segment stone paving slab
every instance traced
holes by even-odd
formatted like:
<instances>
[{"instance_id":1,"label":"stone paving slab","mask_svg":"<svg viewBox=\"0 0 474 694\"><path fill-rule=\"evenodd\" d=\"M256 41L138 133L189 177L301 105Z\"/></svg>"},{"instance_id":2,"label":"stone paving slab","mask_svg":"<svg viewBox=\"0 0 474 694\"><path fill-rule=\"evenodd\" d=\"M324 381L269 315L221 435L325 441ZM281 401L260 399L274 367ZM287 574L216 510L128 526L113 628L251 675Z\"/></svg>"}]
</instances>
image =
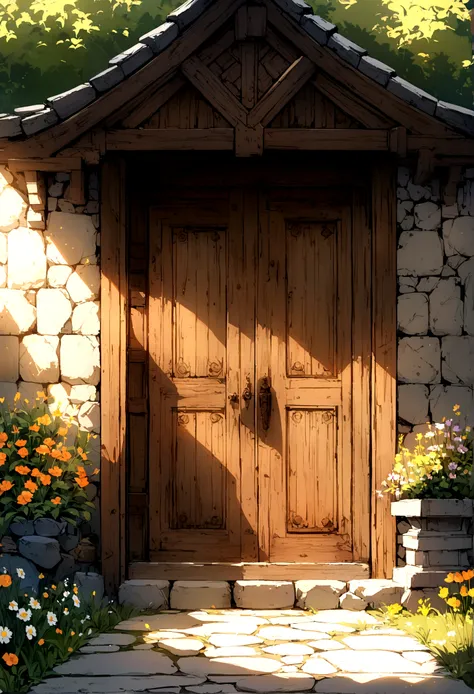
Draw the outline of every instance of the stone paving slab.
<instances>
[{"instance_id":1,"label":"stone paving slab","mask_svg":"<svg viewBox=\"0 0 474 694\"><path fill-rule=\"evenodd\" d=\"M186 612L162 612L156 615L135 617L119 624L112 634L103 634L83 648L87 650L55 668L55 673L63 676L51 678L31 690L31 694L135 694L143 692L158 694L237 694L241 692L277 694L281 692L327 694L474 694L465 684L448 679L425 647L412 637L399 630L387 628L372 615L364 612L355 613L340 609L313 613L297 610L213 610Z\"/></svg>"}]
</instances>

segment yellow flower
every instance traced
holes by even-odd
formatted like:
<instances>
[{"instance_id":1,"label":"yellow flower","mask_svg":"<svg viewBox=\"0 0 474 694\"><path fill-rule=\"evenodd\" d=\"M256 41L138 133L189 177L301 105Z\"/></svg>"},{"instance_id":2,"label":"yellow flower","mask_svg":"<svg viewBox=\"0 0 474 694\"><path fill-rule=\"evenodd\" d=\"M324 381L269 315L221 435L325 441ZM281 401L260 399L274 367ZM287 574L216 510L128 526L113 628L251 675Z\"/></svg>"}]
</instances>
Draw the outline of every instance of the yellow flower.
<instances>
[{"instance_id":1,"label":"yellow flower","mask_svg":"<svg viewBox=\"0 0 474 694\"><path fill-rule=\"evenodd\" d=\"M459 404L455 404L453 407L453 412L455 412L460 409L460 405Z\"/></svg>"},{"instance_id":2,"label":"yellow flower","mask_svg":"<svg viewBox=\"0 0 474 694\"><path fill-rule=\"evenodd\" d=\"M450 583L454 582L454 574L452 573L448 573L448 574L444 580L446 583Z\"/></svg>"},{"instance_id":3,"label":"yellow flower","mask_svg":"<svg viewBox=\"0 0 474 694\"><path fill-rule=\"evenodd\" d=\"M21 398L21 396L20 392L17 392L14 397L14 402L18 402Z\"/></svg>"},{"instance_id":4,"label":"yellow flower","mask_svg":"<svg viewBox=\"0 0 474 694\"><path fill-rule=\"evenodd\" d=\"M445 599L448 597L449 593L449 589L446 587L441 587L438 594L441 598Z\"/></svg>"},{"instance_id":5,"label":"yellow flower","mask_svg":"<svg viewBox=\"0 0 474 694\"><path fill-rule=\"evenodd\" d=\"M451 597L446 601L448 605L454 609L454 611L457 611L459 608L461 604L460 600L454 597Z\"/></svg>"},{"instance_id":6,"label":"yellow flower","mask_svg":"<svg viewBox=\"0 0 474 694\"><path fill-rule=\"evenodd\" d=\"M64 437L67 435L67 431L68 431L66 427L60 427L57 432L59 436Z\"/></svg>"},{"instance_id":7,"label":"yellow flower","mask_svg":"<svg viewBox=\"0 0 474 694\"><path fill-rule=\"evenodd\" d=\"M70 647L68 647L68 652L72 653L71 652L74 650Z\"/></svg>"},{"instance_id":8,"label":"yellow flower","mask_svg":"<svg viewBox=\"0 0 474 694\"><path fill-rule=\"evenodd\" d=\"M40 579L44 579L45 575L44 577L44 574L40 573L38 577Z\"/></svg>"},{"instance_id":9,"label":"yellow flower","mask_svg":"<svg viewBox=\"0 0 474 694\"><path fill-rule=\"evenodd\" d=\"M469 597L474 598L474 588L470 588L472 589L469 589L468 594Z\"/></svg>"}]
</instances>

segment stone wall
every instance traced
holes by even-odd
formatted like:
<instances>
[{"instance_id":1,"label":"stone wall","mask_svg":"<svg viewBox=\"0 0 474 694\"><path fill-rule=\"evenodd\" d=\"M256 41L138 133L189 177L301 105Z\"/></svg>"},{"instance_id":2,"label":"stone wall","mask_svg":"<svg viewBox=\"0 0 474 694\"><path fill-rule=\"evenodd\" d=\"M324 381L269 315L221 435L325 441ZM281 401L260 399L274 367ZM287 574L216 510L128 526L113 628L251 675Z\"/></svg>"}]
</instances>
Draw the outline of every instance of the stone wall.
<instances>
[{"instance_id":1,"label":"stone wall","mask_svg":"<svg viewBox=\"0 0 474 694\"><path fill-rule=\"evenodd\" d=\"M69 435L71 444L79 428L95 434L100 434L99 399L100 358L99 343L100 320L99 311L100 273L99 268L99 186L97 169L89 169L86 174L86 205L73 205L68 199L69 173L40 174L33 195L28 178L21 174L12 175L6 167L0 166L0 395L12 406L16 391L33 404L39 390L50 395L51 411L59 409L73 423ZM76 550L78 559L86 559L90 565L93 551L88 542L97 543L99 535L99 515L97 511L90 522L82 526L82 536L89 539ZM92 438L89 458L96 466L100 467L99 440L97 436ZM97 499L98 485L92 482L86 489L90 499Z\"/></svg>"},{"instance_id":2,"label":"stone wall","mask_svg":"<svg viewBox=\"0 0 474 694\"><path fill-rule=\"evenodd\" d=\"M459 404L465 421L474 425L474 168L464 170L455 204L445 204L439 179L426 186L415 185L410 170L401 167L398 172L397 207L398 237L398 421L399 433L404 435L407 447L413 446L417 432L426 432L426 421L439 421L450 414L454 404ZM399 535L399 563L404 564L405 552ZM405 525L401 520L400 531L404 532Z\"/></svg>"}]
</instances>

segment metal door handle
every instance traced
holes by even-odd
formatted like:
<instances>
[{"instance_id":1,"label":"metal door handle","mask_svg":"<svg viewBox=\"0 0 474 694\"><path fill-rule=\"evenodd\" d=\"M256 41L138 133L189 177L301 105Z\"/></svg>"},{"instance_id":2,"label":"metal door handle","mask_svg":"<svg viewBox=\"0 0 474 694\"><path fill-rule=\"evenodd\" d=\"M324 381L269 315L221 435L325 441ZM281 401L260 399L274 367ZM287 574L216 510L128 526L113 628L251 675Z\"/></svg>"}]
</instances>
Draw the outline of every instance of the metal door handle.
<instances>
[{"instance_id":1,"label":"metal door handle","mask_svg":"<svg viewBox=\"0 0 474 694\"><path fill-rule=\"evenodd\" d=\"M246 379L247 383L245 388L242 394L242 397L245 402L247 408L248 408L250 400L252 399L253 393L252 395L252 390L250 376L247 375Z\"/></svg>"},{"instance_id":2,"label":"metal door handle","mask_svg":"<svg viewBox=\"0 0 474 694\"><path fill-rule=\"evenodd\" d=\"M259 404L262 428L265 432L270 428L270 422L272 402L272 396L270 384L267 375L262 380L259 391Z\"/></svg>"}]
</instances>

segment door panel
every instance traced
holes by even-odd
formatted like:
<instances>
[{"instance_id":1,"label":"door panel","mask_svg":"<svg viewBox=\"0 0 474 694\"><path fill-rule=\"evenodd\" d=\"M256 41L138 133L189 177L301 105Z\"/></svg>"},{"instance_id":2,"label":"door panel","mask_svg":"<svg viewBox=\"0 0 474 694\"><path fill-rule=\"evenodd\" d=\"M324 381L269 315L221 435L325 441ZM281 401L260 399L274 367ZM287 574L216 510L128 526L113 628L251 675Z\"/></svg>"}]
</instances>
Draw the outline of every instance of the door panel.
<instances>
[{"instance_id":1,"label":"door panel","mask_svg":"<svg viewBox=\"0 0 474 694\"><path fill-rule=\"evenodd\" d=\"M285 200L284 196L262 197L260 211L259 267L257 313L257 376L260 383L271 387L271 417L266 424L260 403L258 418L258 456L261 509L269 531L261 528L261 549L265 561L346 561L352 559L351 518L352 512L351 396L352 342L352 261L350 204L330 205L308 193L306 198Z\"/></svg>"},{"instance_id":2,"label":"door panel","mask_svg":"<svg viewBox=\"0 0 474 694\"><path fill-rule=\"evenodd\" d=\"M150 394L150 555L152 560L183 561L240 561L242 553L242 534L252 535L241 497L243 487L255 490L254 430L248 433L240 415L241 387L247 376L253 381L254 356L252 332L239 324L243 318L254 325L254 316L243 308L239 294L246 265L255 266L252 243L243 246L242 210L231 213L230 199L212 198L210 191L199 200L187 197L186 192L165 197L161 206L152 208L150 214L149 354ZM229 397L236 391L237 403ZM232 214L238 217L238 223L231 219Z\"/></svg>"}]
</instances>

